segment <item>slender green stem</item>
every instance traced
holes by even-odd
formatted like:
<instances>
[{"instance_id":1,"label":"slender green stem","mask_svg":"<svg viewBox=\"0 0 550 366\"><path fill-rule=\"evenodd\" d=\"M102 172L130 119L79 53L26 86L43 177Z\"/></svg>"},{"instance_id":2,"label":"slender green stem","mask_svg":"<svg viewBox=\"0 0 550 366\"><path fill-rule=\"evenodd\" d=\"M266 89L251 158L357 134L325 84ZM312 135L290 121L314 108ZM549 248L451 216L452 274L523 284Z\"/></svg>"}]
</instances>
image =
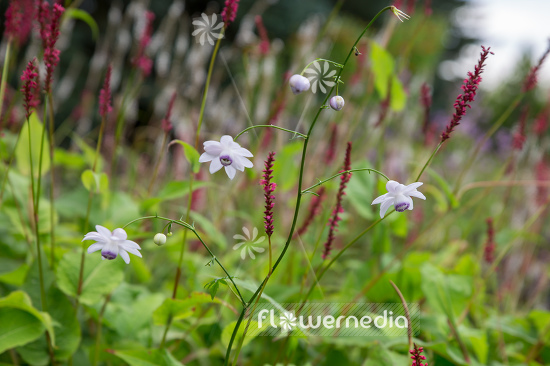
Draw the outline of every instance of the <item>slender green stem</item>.
<instances>
[{"instance_id":1,"label":"slender green stem","mask_svg":"<svg viewBox=\"0 0 550 366\"><path fill-rule=\"evenodd\" d=\"M508 107L497 120L492 126L490 130L486 133L481 141L477 145L470 158L468 159L466 164L460 173L455 186L453 194L456 194L459 189L462 182L466 173L471 167L480 151L485 144L489 139L502 125L516 108L524 97L525 93L520 93L512 103Z\"/></svg>"},{"instance_id":2,"label":"slender green stem","mask_svg":"<svg viewBox=\"0 0 550 366\"><path fill-rule=\"evenodd\" d=\"M12 38L10 37L7 43L4 61L1 79L0 83L0 116L2 116L2 112L4 96L5 92L6 83L9 69L10 55L11 46L12 42ZM0 128L2 127L1 124L3 122L0 122ZM5 119L3 118L0 120L2 121Z\"/></svg>"},{"instance_id":3,"label":"slender green stem","mask_svg":"<svg viewBox=\"0 0 550 366\"><path fill-rule=\"evenodd\" d=\"M148 190L148 196L150 196L159 171L160 164L164 156L168 137L168 133L166 131L164 134L163 141L161 147L161 151L160 151L158 159L155 165L153 176L149 185Z\"/></svg>"},{"instance_id":4,"label":"slender green stem","mask_svg":"<svg viewBox=\"0 0 550 366\"><path fill-rule=\"evenodd\" d=\"M55 144L54 135L54 118L53 99L52 94L50 91L47 96L48 98L50 108L49 109L49 143L50 165L50 216L50 265L52 269L55 269L55 199L54 195L55 185L54 153Z\"/></svg>"},{"instance_id":5,"label":"slender green stem","mask_svg":"<svg viewBox=\"0 0 550 366\"><path fill-rule=\"evenodd\" d=\"M100 152L103 137L105 128L106 120L105 116L103 116L101 122L97 145L96 146L94 161L92 166L92 170L94 174L96 173ZM85 264L85 256L86 252L85 245L83 242L81 249L81 259L77 293L79 296L82 290L84 268ZM90 213L93 200L93 188L91 188L88 197L87 209L83 228L83 232L88 231ZM78 308L78 302L77 305Z\"/></svg>"},{"instance_id":6,"label":"slender green stem","mask_svg":"<svg viewBox=\"0 0 550 366\"><path fill-rule=\"evenodd\" d=\"M181 226L189 230L194 234L211 256L213 260L217 263L227 276L235 288L243 306L246 306L246 303L233 279L234 276L231 276L223 265L210 249L207 245L203 240L194 227L186 222L179 220L174 220L156 215L154 216L147 216L132 220L128 223L122 227L123 229L132 224L136 222L145 220L150 219L157 219L167 221L172 224L176 224Z\"/></svg>"},{"instance_id":7,"label":"slender green stem","mask_svg":"<svg viewBox=\"0 0 550 366\"><path fill-rule=\"evenodd\" d=\"M297 194L294 216L288 237L281 253L272 268L273 273L284 257L290 245L297 222L302 196L302 189L305 161L309 139L309 138L304 141L302 152ZM359 36L351 48L336 78L338 80L347 63L354 52L355 48L363 36L377 18L385 11L391 9L391 5L384 8L372 19ZM227 366L230 359L230 355L233 343L243 319L247 309L246 307L242 310L232 334L226 351L226 355L224 365ZM310 136L312 131L315 126L318 119L323 108L321 106L317 112L308 131L307 135ZM267 276L252 296L247 304L251 304L258 295L264 284L269 278L269 276ZM333 85L331 92L327 93L326 97L321 105L325 105L328 99L335 87Z\"/></svg>"},{"instance_id":8,"label":"slender green stem","mask_svg":"<svg viewBox=\"0 0 550 366\"><path fill-rule=\"evenodd\" d=\"M291 130L274 125L269 124L271 125L259 125L251 126L245 129L235 136L234 139L236 141L238 137L239 137L246 132L252 129L257 128L273 128L285 131L299 136L305 139L309 136L300 133L296 131Z\"/></svg>"},{"instance_id":9,"label":"slender green stem","mask_svg":"<svg viewBox=\"0 0 550 366\"><path fill-rule=\"evenodd\" d=\"M203 120L207 96L209 90L209 86L213 72L213 68L215 63L215 59L217 55L225 30L225 28L222 28L221 34L216 43L211 57L204 91L202 100L197 129L195 140L195 147L197 150L199 143L199 138Z\"/></svg>"},{"instance_id":10,"label":"slender green stem","mask_svg":"<svg viewBox=\"0 0 550 366\"><path fill-rule=\"evenodd\" d=\"M428 167L431 163L431 162L440 149L443 143L441 141L436 147L429 158L427 162L425 163L420 172L415 180L415 182L418 182L424 172Z\"/></svg>"},{"instance_id":11,"label":"slender green stem","mask_svg":"<svg viewBox=\"0 0 550 366\"><path fill-rule=\"evenodd\" d=\"M356 169L352 169L344 171L342 171L324 180L320 181L316 184L303 190L302 189L302 194L304 194L309 191L333 179L341 175L360 171L367 171L376 173L382 176L387 180L391 180L385 175L379 171L374 169L368 168L358 168Z\"/></svg>"},{"instance_id":12,"label":"slender green stem","mask_svg":"<svg viewBox=\"0 0 550 366\"><path fill-rule=\"evenodd\" d=\"M97 326L96 341L94 353L93 365L95 366L98 364L100 352L101 340L102 327L103 317L107 305L110 300L112 294L108 294L106 297L103 305L98 316Z\"/></svg>"}]
</instances>

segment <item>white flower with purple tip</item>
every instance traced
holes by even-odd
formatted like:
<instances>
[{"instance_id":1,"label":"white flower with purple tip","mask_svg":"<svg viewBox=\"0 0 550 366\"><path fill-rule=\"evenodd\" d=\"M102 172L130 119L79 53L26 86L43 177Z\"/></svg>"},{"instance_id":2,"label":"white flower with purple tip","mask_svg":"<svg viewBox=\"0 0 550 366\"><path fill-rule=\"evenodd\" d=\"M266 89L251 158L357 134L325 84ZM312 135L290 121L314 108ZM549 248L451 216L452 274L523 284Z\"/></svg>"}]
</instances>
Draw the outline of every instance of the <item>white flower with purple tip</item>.
<instances>
[{"instance_id":1,"label":"white flower with purple tip","mask_svg":"<svg viewBox=\"0 0 550 366\"><path fill-rule=\"evenodd\" d=\"M385 214L390 207L394 206L396 211L400 212L413 209L413 201L411 197L416 197L424 200L427 198L416 189L424 183L420 182L416 182L406 186L390 179L386 185L388 193L378 197L371 204L381 204L380 209L380 217L384 218Z\"/></svg>"},{"instance_id":2,"label":"white flower with purple tip","mask_svg":"<svg viewBox=\"0 0 550 366\"><path fill-rule=\"evenodd\" d=\"M143 257L139 251L141 249L139 245L133 241L127 240L127 235L124 229L120 228L116 229L112 232L103 226L97 225L95 227L97 231L94 231L87 233L82 241L88 240L92 240L96 242L88 247L87 253L92 253L101 250L102 259L114 260L119 254L128 265L130 262L129 252L139 257Z\"/></svg>"},{"instance_id":3,"label":"white flower with purple tip","mask_svg":"<svg viewBox=\"0 0 550 366\"><path fill-rule=\"evenodd\" d=\"M244 171L244 168L253 168L253 163L246 157L253 157L253 154L248 150L241 147L238 143L234 142L232 137L228 135L221 136L220 142L214 141L208 141L204 142L204 148L205 152L199 158L200 163L211 161L209 172L213 174L218 171L223 167L229 178L233 179L237 170Z\"/></svg>"}]
</instances>

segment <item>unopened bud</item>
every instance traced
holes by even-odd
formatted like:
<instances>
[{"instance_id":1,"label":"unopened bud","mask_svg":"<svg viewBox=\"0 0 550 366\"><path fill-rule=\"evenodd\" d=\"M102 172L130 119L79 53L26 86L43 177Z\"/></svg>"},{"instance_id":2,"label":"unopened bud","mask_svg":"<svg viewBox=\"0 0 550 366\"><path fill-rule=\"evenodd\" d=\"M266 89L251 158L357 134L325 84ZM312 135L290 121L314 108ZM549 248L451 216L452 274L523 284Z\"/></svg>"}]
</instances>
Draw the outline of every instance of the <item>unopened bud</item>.
<instances>
[{"instance_id":1,"label":"unopened bud","mask_svg":"<svg viewBox=\"0 0 550 366\"><path fill-rule=\"evenodd\" d=\"M154 243L159 246L163 245L165 244L167 239L165 235L161 233L157 233L154 237Z\"/></svg>"},{"instance_id":2,"label":"unopened bud","mask_svg":"<svg viewBox=\"0 0 550 366\"><path fill-rule=\"evenodd\" d=\"M301 75L297 74L294 74L289 80L289 84L293 93L296 95L308 90L309 90L310 86L310 81L305 77Z\"/></svg>"},{"instance_id":3,"label":"unopened bud","mask_svg":"<svg viewBox=\"0 0 550 366\"><path fill-rule=\"evenodd\" d=\"M337 111L339 111L344 107L345 103L344 98L338 95L333 97L329 100L329 104L331 108Z\"/></svg>"}]
</instances>

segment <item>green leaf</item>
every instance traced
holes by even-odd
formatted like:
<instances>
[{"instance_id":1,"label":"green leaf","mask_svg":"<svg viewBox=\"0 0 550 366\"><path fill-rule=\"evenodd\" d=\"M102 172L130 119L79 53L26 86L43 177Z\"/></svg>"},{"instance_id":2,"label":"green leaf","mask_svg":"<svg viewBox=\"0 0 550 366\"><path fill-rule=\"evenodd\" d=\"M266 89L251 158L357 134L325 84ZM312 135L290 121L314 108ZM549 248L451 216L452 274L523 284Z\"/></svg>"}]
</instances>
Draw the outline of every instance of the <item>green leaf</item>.
<instances>
[{"instance_id":1,"label":"green leaf","mask_svg":"<svg viewBox=\"0 0 550 366\"><path fill-rule=\"evenodd\" d=\"M182 366L182 364L172 355L166 350L153 349L149 350L143 349L138 350L134 350L122 351L117 350L111 352L115 355L120 358L131 366L156 366L160 365L167 366Z\"/></svg>"},{"instance_id":2,"label":"green leaf","mask_svg":"<svg viewBox=\"0 0 550 366\"><path fill-rule=\"evenodd\" d=\"M92 191L92 190L96 193L105 193L108 189L108 178L107 174L103 173L95 173L89 169L82 172L81 179L84 186L88 191Z\"/></svg>"},{"instance_id":3,"label":"green leaf","mask_svg":"<svg viewBox=\"0 0 550 366\"><path fill-rule=\"evenodd\" d=\"M92 168L96 159L96 149L91 147L87 145L85 141L76 134L72 134L72 140L84 154L84 158L90 168ZM102 171L103 163L103 159L100 153L97 158L96 171Z\"/></svg>"},{"instance_id":4,"label":"green leaf","mask_svg":"<svg viewBox=\"0 0 550 366\"><path fill-rule=\"evenodd\" d=\"M80 253L67 252L58 264L56 274L59 288L66 294L73 297L78 297L81 303L88 305L92 305L100 301L102 297L115 289L122 281L124 276L123 271L124 262L118 258L112 261L106 260L101 260L100 253L86 254L83 276L82 293L78 296L78 285L81 257Z\"/></svg>"},{"instance_id":5,"label":"green leaf","mask_svg":"<svg viewBox=\"0 0 550 366\"><path fill-rule=\"evenodd\" d=\"M212 299L207 294L199 292L194 292L187 298L182 300L169 298L164 301L161 306L154 311L153 316L154 323L158 325L163 325L167 323L168 319L177 320L186 318L192 316L195 312L198 305L209 303L221 303L219 299Z\"/></svg>"},{"instance_id":6,"label":"green leaf","mask_svg":"<svg viewBox=\"0 0 550 366\"><path fill-rule=\"evenodd\" d=\"M200 155L195 148L187 143L180 140L174 140L169 144L176 143L177 143L181 145L184 149L184 154L186 158L186 159L190 164L192 170L195 174L199 172L200 168L200 164L199 161Z\"/></svg>"},{"instance_id":7,"label":"green leaf","mask_svg":"<svg viewBox=\"0 0 550 366\"><path fill-rule=\"evenodd\" d=\"M390 81L390 77L394 79L393 75L394 71L394 60L390 53L375 42L370 42L371 53L370 55L372 63L372 71L374 75L374 80L375 88L381 100L386 98L389 91ZM394 84L393 80L391 85L393 93Z\"/></svg>"},{"instance_id":8,"label":"green leaf","mask_svg":"<svg viewBox=\"0 0 550 366\"><path fill-rule=\"evenodd\" d=\"M196 212L191 212L190 218L194 221L189 224L196 223L195 227L203 239L207 243L213 243L219 246L222 250L227 248L228 244L225 235L217 229L213 223L210 220Z\"/></svg>"},{"instance_id":9,"label":"green leaf","mask_svg":"<svg viewBox=\"0 0 550 366\"><path fill-rule=\"evenodd\" d=\"M53 345L55 345L55 335L52 320L48 313L42 312L33 307L30 297L24 291L14 291L6 297L0 299L0 354L6 350L14 347L23 345L32 341L39 337L46 329L49 333Z\"/></svg>"},{"instance_id":10,"label":"green leaf","mask_svg":"<svg viewBox=\"0 0 550 366\"><path fill-rule=\"evenodd\" d=\"M29 159L29 144L31 147L31 151L33 171L33 175L37 178L39 169L40 148L42 136L43 125L35 113L32 113L28 123L24 123L20 133L20 139L15 151L16 165L20 172L26 175L31 175L31 167ZM42 169L41 173L44 174L49 171L50 165L48 135L47 133L45 134L42 150ZM30 124L30 141L29 143L29 122Z\"/></svg>"},{"instance_id":11,"label":"green leaf","mask_svg":"<svg viewBox=\"0 0 550 366\"><path fill-rule=\"evenodd\" d=\"M459 202L456 197L452 192L452 189L450 185L443 177L433 170L428 168L427 172L438 184L442 191L444 192L448 199L451 204L452 208L456 208L459 206Z\"/></svg>"},{"instance_id":12,"label":"green leaf","mask_svg":"<svg viewBox=\"0 0 550 366\"><path fill-rule=\"evenodd\" d=\"M391 83L391 95L390 108L394 111L399 111L403 110L406 105L407 95L400 80L396 77L393 77Z\"/></svg>"},{"instance_id":13,"label":"green leaf","mask_svg":"<svg viewBox=\"0 0 550 366\"><path fill-rule=\"evenodd\" d=\"M90 14L83 10L70 7L65 10L64 16L71 18L78 19L83 21L88 24L92 32L93 40L97 40L99 33L99 28L97 24L93 18Z\"/></svg>"}]
</instances>

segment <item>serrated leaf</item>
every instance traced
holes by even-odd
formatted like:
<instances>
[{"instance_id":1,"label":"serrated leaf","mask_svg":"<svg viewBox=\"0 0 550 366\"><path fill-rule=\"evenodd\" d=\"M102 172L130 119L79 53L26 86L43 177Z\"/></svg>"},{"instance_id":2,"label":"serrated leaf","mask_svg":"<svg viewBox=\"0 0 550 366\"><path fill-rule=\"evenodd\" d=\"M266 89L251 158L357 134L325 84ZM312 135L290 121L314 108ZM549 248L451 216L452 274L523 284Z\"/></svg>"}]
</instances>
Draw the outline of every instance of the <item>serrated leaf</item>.
<instances>
[{"instance_id":1,"label":"serrated leaf","mask_svg":"<svg viewBox=\"0 0 550 366\"><path fill-rule=\"evenodd\" d=\"M115 289L122 281L124 276L123 271L124 262L120 259L111 261L107 260L101 260L100 253L86 254L83 278L82 291L79 297L78 294L78 283L81 257L80 253L68 252L63 257L57 266L56 275L59 288L66 294L72 297L78 297L79 301L86 305L93 305L102 299L102 297Z\"/></svg>"}]
</instances>

